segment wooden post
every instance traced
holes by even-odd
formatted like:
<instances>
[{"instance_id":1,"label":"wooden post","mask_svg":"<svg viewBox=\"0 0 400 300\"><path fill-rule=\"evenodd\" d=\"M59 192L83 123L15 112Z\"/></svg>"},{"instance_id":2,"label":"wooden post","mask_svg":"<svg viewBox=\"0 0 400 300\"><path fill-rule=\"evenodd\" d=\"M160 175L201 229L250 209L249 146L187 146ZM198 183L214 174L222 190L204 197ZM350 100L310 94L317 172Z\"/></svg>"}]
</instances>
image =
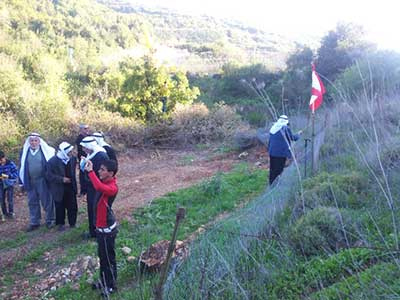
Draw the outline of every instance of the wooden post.
<instances>
[{"instance_id":1,"label":"wooden post","mask_svg":"<svg viewBox=\"0 0 400 300\"><path fill-rule=\"evenodd\" d=\"M183 208L179 208L176 215L176 220L174 229L171 240L169 246L166 260L161 272L160 279L160 280L156 289L155 294L155 299L158 300L162 300L162 292L164 283L166 279L172 254L175 249L177 234L178 228L180 224L180 222L184 219L185 215L185 209Z\"/></svg>"}]
</instances>

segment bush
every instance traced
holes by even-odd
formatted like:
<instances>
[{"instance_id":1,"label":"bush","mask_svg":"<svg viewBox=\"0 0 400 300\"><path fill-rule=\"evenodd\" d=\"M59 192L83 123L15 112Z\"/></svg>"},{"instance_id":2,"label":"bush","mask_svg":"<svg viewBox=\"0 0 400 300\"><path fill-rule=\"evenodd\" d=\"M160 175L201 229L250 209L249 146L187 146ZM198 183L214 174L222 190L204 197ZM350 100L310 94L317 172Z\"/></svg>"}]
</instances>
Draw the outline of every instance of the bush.
<instances>
[{"instance_id":1,"label":"bush","mask_svg":"<svg viewBox=\"0 0 400 300\"><path fill-rule=\"evenodd\" d=\"M329 173L323 172L314 177L305 180L303 184L304 190L304 198L305 208L312 209L319 206L330 206L342 208L362 208L365 204L365 200L369 197L368 190L369 181L367 177L359 172L353 171L345 174ZM297 203L296 211L300 211L300 204L302 207L302 203Z\"/></svg>"},{"instance_id":2,"label":"bush","mask_svg":"<svg viewBox=\"0 0 400 300\"><path fill-rule=\"evenodd\" d=\"M400 269L397 263L380 263L341 281L311 295L311 299L396 299L400 293Z\"/></svg>"},{"instance_id":3,"label":"bush","mask_svg":"<svg viewBox=\"0 0 400 300\"><path fill-rule=\"evenodd\" d=\"M313 210L306 213L305 215L298 219L296 223L288 229L288 240L290 245L295 249L305 255L308 256L321 254L321 252L327 252L336 251L341 248L348 246L347 242L352 243L355 239L355 227L354 221L352 221L350 212L345 210L341 210L331 207L318 207Z\"/></svg>"},{"instance_id":4,"label":"bush","mask_svg":"<svg viewBox=\"0 0 400 300\"><path fill-rule=\"evenodd\" d=\"M18 158L19 152L20 146L21 148L20 142L22 139L21 129L16 119L10 114L0 113L0 120L1 118L0 127L0 149L5 152L7 156L14 160Z\"/></svg>"},{"instance_id":5,"label":"bush","mask_svg":"<svg viewBox=\"0 0 400 300\"><path fill-rule=\"evenodd\" d=\"M231 139L236 131L246 127L241 121L239 117L232 108L222 103L220 103L210 110L203 104L195 104L191 106L182 106L178 105L172 116L172 125L176 130L176 139L181 141L183 143L195 144L200 143L206 143L214 141L223 141L229 139Z\"/></svg>"},{"instance_id":6,"label":"bush","mask_svg":"<svg viewBox=\"0 0 400 300\"><path fill-rule=\"evenodd\" d=\"M78 134L77 130L78 128L77 124L82 123L89 124L94 131L101 131L105 133L107 139L111 139L111 140L116 148L121 148L125 146L133 147L131 146L143 145L144 141L144 128L143 124L132 119L122 117L119 113L115 113L93 106L89 106L88 111L84 114L78 114L80 117L72 124L70 124L70 131L77 135Z\"/></svg>"}]
</instances>

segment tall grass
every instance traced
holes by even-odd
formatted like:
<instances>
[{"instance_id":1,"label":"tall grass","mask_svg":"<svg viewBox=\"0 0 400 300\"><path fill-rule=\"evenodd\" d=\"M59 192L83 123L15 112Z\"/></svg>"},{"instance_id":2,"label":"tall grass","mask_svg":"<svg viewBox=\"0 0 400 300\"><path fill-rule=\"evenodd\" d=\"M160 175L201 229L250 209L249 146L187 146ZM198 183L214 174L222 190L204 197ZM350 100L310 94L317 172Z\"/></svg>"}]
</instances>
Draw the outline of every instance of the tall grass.
<instances>
[{"instance_id":1,"label":"tall grass","mask_svg":"<svg viewBox=\"0 0 400 300\"><path fill-rule=\"evenodd\" d=\"M190 257L171 273L164 291L165 299L289 299L310 298L323 299L360 298L371 299L400 297L396 276L400 273L398 238L400 184L398 179L400 175L398 160L400 138L398 117L400 110L398 97L376 97L369 84L365 83L363 92L356 99L345 96L343 91L335 96L336 107L318 111L317 127L326 126L322 133L326 140L320 145L319 172L314 177L302 178L304 156L300 155L301 144L295 146L296 159L294 164L287 168L276 186L271 187L242 210L217 224L200 237L192 246ZM382 271L385 267L391 270L386 274Z\"/></svg>"}]
</instances>

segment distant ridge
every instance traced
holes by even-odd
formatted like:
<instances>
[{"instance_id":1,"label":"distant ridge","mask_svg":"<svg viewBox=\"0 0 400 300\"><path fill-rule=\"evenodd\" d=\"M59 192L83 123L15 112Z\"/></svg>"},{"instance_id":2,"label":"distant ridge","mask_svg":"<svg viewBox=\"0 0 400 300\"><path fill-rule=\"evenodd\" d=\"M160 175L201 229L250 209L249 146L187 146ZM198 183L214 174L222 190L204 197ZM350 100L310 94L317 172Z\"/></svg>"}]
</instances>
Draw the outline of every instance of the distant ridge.
<instances>
[{"instance_id":1,"label":"distant ridge","mask_svg":"<svg viewBox=\"0 0 400 300\"><path fill-rule=\"evenodd\" d=\"M140 16L150 24L153 41L153 47L159 52L166 48L170 53L169 57L163 53L157 53L167 62L176 63L190 71L201 72L216 72L226 63L243 64L261 63L272 70L285 68L286 57L300 44L281 35L267 32L244 24L235 20L219 19L211 16L182 14L167 8L145 5L123 0L96 0L100 3L118 12Z\"/></svg>"}]
</instances>

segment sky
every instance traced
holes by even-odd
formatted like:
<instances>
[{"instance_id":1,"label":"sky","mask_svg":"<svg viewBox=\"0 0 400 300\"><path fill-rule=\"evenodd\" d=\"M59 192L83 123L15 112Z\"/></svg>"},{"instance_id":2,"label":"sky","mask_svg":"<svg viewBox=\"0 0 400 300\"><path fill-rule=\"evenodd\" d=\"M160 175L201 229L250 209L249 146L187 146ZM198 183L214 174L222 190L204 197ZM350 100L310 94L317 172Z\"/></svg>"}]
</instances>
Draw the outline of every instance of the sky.
<instances>
[{"instance_id":1,"label":"sky","mask_svg":"<svg viewBox=\"0 0 400 300\"><path fill-rule=\"evenodd\" d=\"M400 52L400 0L390 0L318 0L232 0L130 0L134 3L143 3L149 6L155 5L172 9L180 13L199 15L208 15L216 17L237 20L247 25L254 26L268 32L282 34L295 39L307 36L316 37L322 37L330 30L334 30L338 22L349 22L364 26L367 39L377 44L379 49L388 49Z\"/></svg>"}]
</instances>

